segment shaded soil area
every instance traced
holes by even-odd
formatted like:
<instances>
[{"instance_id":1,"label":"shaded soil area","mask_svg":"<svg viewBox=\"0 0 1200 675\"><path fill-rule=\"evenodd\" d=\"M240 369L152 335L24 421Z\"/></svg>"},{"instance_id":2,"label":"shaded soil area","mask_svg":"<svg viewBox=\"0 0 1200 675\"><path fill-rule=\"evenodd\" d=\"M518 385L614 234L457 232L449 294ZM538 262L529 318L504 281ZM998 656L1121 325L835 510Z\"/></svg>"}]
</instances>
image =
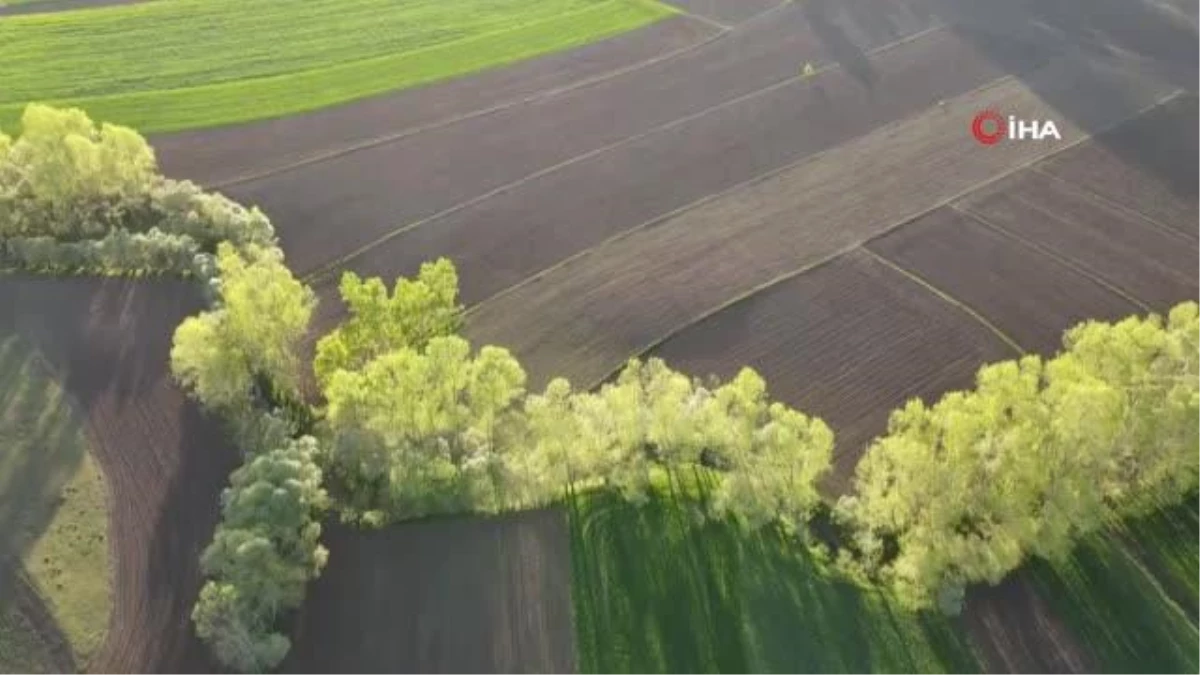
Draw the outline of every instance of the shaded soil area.
<instances>
[{"instance_id":1,"label":"shaded soil area","mask_svg":"<svg viewBox=\"0 0 1200 675\"><path fill-rule=\"evenodd\" d=\"M997 586L977 585L970 587L967 595L964 619L974 644L979 651L990 672L1005 673L1070 673L1097 672L1094 660L1076 642L1072 633L1037 594L1024 571L1009 576Z\"/></svg>"},{"instance_id":2,"label":"shaded soil area","mask_svg":"<svg viewBox=\"0 0 1200 675\"><path fill-rule=\"evenodd\" d=\"M651 352L677 369L699 376L714 374L727 379L743 366L751 366L767 377L772 397L826 420L837 437L835 489L845 484L870 439L886 430L887 415L910 398L919 397L931 402L947 391L971 386L978 364L1015 356L1005 343L962 311L863 251L855 251L744 300L674 336Z\"/></svg>"},{"instance_id":3,"label":"shaded soil area","mask_svg":"<svg viewBox=\"0 0 1200 675\"><path fill-rule=\"evenodd\" d=\"M972 217L944 207L866 245L868 249L913 274L972 309L1026 350L1049 355L1059 350L1063 331L1087 319L1112 320L1140 312L1138 306L1051 257L983 225Z\"/></svg>"},{"instance_id":4,"label":"shaded soil area","mask_svg":"<svg viewBox=\"0 0 1200 675\"><path fill-rule=\"evenodd\" d=\"M39 347L66 390L80 403L86 417L89 442L110 486L110 535L114 567L114 609L106 642L91 667L102 672L155 671L210 671L213 667L191 630L190 613L200 582L197 557L210 538L218 516L218 496L238 458L213 421L205 419L170 380L167 365L171 334L181 319L202 307L194 288L184 282L0 277L0 319Z\"/></svg>"},{"instance_id":5,"label":"shaded soil area","mask_svg":"<svg viewBox=\"0 0 1200 675\"><path fill-rule=\"evenodd\" d=\"M1161 311L1183 300L1197 297L1196 259L1198 254L1196 241L1177 232L1160 227L1131 211L1113 206L1040 171L1030 171L961 202L959 207L989 225L1051 254L1111 285L1146 308ZM1148 190L1154 190L1156 183L1148 179L1142 181Z\"/></svg>"},{"instance_id":6,"label":"shaded soil area","mask_svg":"<svg viewBox=\"0 0 1200 675\"><path fill-rule=\"evenodd\" d=\"M717 29L698 20L681 16L589 45L462 78L372 98L301 115L215 129L159 135L150 138L165 174L218 186L299 163L326 160L333 154L397 141L401 137L471 116L495 113L507 107L529 103L597 78L609 77L700 44L717 34Z\"/></svg>"},{"instance_id":7,"label":"shaded soil area","mask_svg":"<svg viewBox=\"0 0 1200 675\"><path fill-rule=\"evenodd\" d=\"M1091 143L1084 144L1046 162L1040 167L1044 172L1067 181L1103 198L1127 207L1192 239L1200 237L1198 196L1200 177L1197 158L1200 152L1198 98L1192 94L1183 96L1116 130Z\"/></svg>"},{"instance_id":8,"label":"shaded soil area","mask_svg":"<svg viewBox=\"0 0 1200 675\"><path fill-rule=\"evenodd\" d=\"M330 265L403 226L439 213L565 163L582 161L584 156L695 114L797 76L804 61L827 62L822 43L796 4L789 4L765 19L751 22L686 55L560 95L430 131L317 164L230 187L225 192L242 203L257 204L272 216L291 264L304 275ZM892 40L926 29L930 21L913 17L900 25L906 31ZM644 179L659 182L664 177L654 173ZM863 50L880 46L865 43Z\"/></svg>"},{"instance_id":9,"label":"shaded soil area","mask_svg":"<svg viewBox=\"0 0 1200 675\"><path fill-rule=\"evenodd\" d=\"M293 650L281 670L292 672L575 672L574 645L570 599L570 564L566 521L561 509L549 509L482 519L443 519L404 524L377 531L359 531L332 524L322 538L331 551L330 562L320 579L312 584L295 634Z\"/></svg>"}]
</instances>

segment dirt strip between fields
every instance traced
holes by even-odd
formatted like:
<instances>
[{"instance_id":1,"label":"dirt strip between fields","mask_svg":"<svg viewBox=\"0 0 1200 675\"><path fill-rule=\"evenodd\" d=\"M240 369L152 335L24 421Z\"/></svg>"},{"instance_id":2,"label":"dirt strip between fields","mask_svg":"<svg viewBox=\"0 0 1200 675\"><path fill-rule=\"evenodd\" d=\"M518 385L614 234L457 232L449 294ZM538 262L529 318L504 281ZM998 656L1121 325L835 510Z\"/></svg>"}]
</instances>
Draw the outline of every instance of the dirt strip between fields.
<instances>
[{"instance_id":1,"label":"dirt strip between fields","mask_svg":"<svg viewBox=\"0 0 1200 675\"><path fill-rule=\"evenodd\" d=\"M272 216L293 269L304 274L332 265L400 228L566 162L578 162L587 155L688 117L797 77L804 60L822 61L823 45L802 13L790 4L764 21L754 21L687 55L564 94L429 131L391 143L232 187L225 192L242 203L259 205ZM898 40L929 26L914 15L898 24Z\"/></svg>"},{"instance_id":2,"label":"dirt strip between fields","mask_svg":"<svg viewBox=\"0 0 1200 675\"><path fill-rule=\"evenodd\" d=\"M1122 69L1103 67L1068 56L1020 80L1010 79L946 103L902 123L891 125L741 190L594 249L481 306L470 317L468 333L475 342L507 345L524 361L535 386L553 375L565 375L584 386L605 376L631 354L638 353L722 305L780 277L825 260L916 215L1037 160L1147 109L1173 93L1173 88ZM1060 125L1064 141L1012 143L982 148L969 136L970 121L979 109L1008 110L1024 118L1049 119L1056 115L1045 99L1071 100L1081 115Z\"/></svg>"}]
</instances>

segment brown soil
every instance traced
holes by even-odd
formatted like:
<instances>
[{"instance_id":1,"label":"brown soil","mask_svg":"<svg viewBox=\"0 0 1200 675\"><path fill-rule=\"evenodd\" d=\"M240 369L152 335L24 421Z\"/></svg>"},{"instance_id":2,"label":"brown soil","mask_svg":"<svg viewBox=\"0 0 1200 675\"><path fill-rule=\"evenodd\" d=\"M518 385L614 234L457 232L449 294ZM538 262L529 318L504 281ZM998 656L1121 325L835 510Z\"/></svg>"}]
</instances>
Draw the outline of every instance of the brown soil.
<instances>
[{"instance_id":1,"label":"brown soil","mask_svg":"<svg viewBox=\"0 0 1200 675\"><path fill-rule=\"evenodd\" d=\"M1060 347L1062 332L1081 321L1115 319L1139 312L1138 306L1051 257L983 225L974 218L944 207L868 244L868 248L972 309L1026 350L1050 355Z\"/></svg>"},{"instance_id":2,"label":"brown soil","mask_svg":"<svg viewBox=\"0 0 1200 675\"><path fill-rule=\"evenodd\" d=\"M486 518L432 520L395 526L379 531L357 531L333 525L322 538L333 553L326 571L312 586L298 626L293 651L282 670L304 672L575 672L569 579L570 571L567 528L563 512L553 509Z\"/></svg>"},{"instance_id":3,"label":"brown soil","mask_svg":"<svg viewBox=\"0 0 1200 675\"><path fill-rule=\"evenodd\" d=\"M664 59L712 38L718 31L713 26L689 17L677 17L585 46L493 70L424 87L400 91L300 115L221 128L159 135L151 138L164 174L212 185L224 185L252 176L363 147L386 144L402 137L471 116L481 116L546 97L589 80L608 77Z\"/></svg>"},{"instance_id":4,"label":"brown soil","mask_svg":"<svg viewBox=\"0 0 1200 675\"><path fill-rule=\"evenodd\" d=\"M1040 171L1031 171L965 200L958 206L991 225L1061 258L1112 285L1148 308L1161 311L1182 300L1197 297L1197 241L1175 230L1159 226L1136 213L1115 205ZM1162 185L1145 175L1141 182L1149 192Z\"/></svg>"},{"instance_id":5,"label":"brown soil","mask_svg":"<svg viewBox=\"0 0 1200 675\"><path fill-rule=\"evenodd\" d=\"M750 22L687 54L570 92L432 130L313 165L230 187L225 192L242 203L259 205L272 217L294 269L305 274L334 262L398 228L566 162L688 116L797 76L804 61L828 62L822 43L796 4L790 4L764 20ZM913 18L908 23L908 35L929 25ZM645 180L662 180L657 174Z\"/></svg>"},{"instance_id":6,"label":"brown soil","mask_svg":"<svg viewBox=\"0 0 1200 675\"><path fill-rule=\"evenodd\" d=\"M114 565L114 609L107 639L91 668L103 672L206 670L213 668L191 629L189 615L200 583L198 556L211 537L218 516L218 496L238 458L214 423L204 418L169 379L167 363L171 334L181 319L202 307L193 287L181 282L0 277L0 315L42 351L64 386L85 411L90 445L106 476L111 493L110 532Z\"/></svg>"},{"instance_id":7,"label":"brown soil","mask_svg":"<svg viewBox=\"0 0 1200 675\"><path fill-rule=\"evenodd\" d=\"M932 402L948 391L970 387L978 364L1014 356L1013 350L969 315L863 251L854 251L739 303L683 331L651 352L676 368L692 374L731 377L743 366L751 366L766 376L771 396L825 420L837 434L836 481L843 486L869 441L886 430L887 414L914 396Z\"/></svg>"},{"instance_id":8,"label":"brown soil","mask_svg":"<svg viewBox=\"0 0 1200 675\"><path fill-rule=\"evenodd\" d=\"M1007 143L983 149L968 136L969 122L980 108L1021 110L1033 118L1048 118L1043 92L1098 104L1088 126L1114 125L1156 102L1169 88L1127 73L1096 74L1080 70L1074 59L1059 60L1020 81L1004 80L907 120L885 127L770 177L591 250L478 307L470 314L467 330L473 341L508 346L525 362L534 387L552 375L564 375L583 385L601 378L626 359L717 308L772 281L834 256L909 219L1054 152L1057 143ZM1098 105L1114 87L1127 91L1124 102ZM1064 144L1085 135L1082 129L1063 123Z\"/></svg>"}]
</instances>

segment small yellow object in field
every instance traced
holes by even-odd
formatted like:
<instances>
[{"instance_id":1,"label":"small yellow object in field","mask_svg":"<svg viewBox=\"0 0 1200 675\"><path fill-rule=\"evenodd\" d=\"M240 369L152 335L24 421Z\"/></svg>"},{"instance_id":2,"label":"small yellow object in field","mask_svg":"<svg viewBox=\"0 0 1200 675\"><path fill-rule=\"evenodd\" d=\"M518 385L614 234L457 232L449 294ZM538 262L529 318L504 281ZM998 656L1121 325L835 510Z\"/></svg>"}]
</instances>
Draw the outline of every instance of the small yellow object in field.
<instances>
[{"instance_id":1,"label":"small yellow object in field","mask_svg":"<svg viewBox=\"0 0 1200 675\"><path fill-rule=\"evenodd\" d=\"M806 62L803 67L802 71L802 75L804 78L808 78L814 75L816 71L814 67L810 62Z\"/></svg>"}]
</instances>

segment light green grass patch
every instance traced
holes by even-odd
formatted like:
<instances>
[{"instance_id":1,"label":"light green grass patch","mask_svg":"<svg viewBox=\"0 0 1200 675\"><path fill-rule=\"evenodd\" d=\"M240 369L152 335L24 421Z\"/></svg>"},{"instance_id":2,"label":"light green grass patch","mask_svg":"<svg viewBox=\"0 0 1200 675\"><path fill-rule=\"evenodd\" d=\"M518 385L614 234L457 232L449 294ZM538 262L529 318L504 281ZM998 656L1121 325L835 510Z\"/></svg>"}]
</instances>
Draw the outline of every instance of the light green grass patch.
<instances>
[{"instance_id":1,"label":"light green grass patch","mask_svg":"<svg viewBox=\"0 0 1200 675\"><path fill-rule=\"evenodd\" d=\"M34 349L17 337L0 336L0 562L0 588L13 593L15 574L25 574L69 645L76 665L84 666L104 639L111 606L106 486L94 460L89 455L81 420L62 389L50 376ZM48 662L52 641L36 630L29 618L16 612L12 597L0 596L0 671L58 670Z\"/></svg>"},{"instance_id":2,"label":"light green grass patch","mask_svg":"<svg viewBox=\"0 0 1200 675\"><path fill-rule=\"evenodd\" d=\"M969 672L980 669L959 622L932 613L915 614L901 610L886 595L858 587L835 575L803 546L776 531L750 532L731 522L705 522L691 499L678 499L659 493L643 506L633 506L610 494L597 490L569 499L573 575L572 586L579 666L582 672Z\"/></svg>"},{"instance_id":3,"label":"light green grass patch","mask_svg":"<svg viewBox=\"0 0 1200 675\"><path fill-rule=\"evenodd\" d=\"M593 42L661 19L676 11L651 0L411 0L399 3L389 0L162 0L151 3L6 19L0 29L0 125L14 123L26 103L36 101L83 107L94 118L133 126L147 132L204 127L288 115L395 90L425 84Z\"/></svg>"}]
</instances>

